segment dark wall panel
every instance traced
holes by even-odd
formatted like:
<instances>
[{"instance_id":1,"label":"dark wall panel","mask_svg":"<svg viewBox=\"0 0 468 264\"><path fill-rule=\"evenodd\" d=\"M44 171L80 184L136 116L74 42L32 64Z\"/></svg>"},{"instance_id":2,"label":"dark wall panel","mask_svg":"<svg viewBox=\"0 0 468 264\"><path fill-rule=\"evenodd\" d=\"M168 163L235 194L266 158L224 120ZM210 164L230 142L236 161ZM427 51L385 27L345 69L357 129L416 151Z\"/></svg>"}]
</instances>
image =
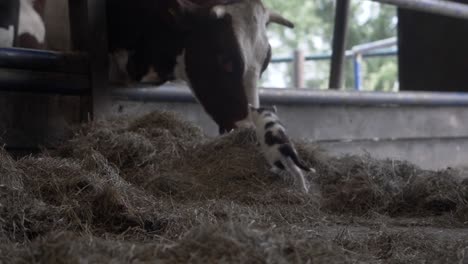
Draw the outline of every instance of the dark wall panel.
<instances>
[{"instance_id":1,"label":"dark wall panel","mask_svg":"<svg viewBox=\"0 0 468 264\"><path fill-rule=\"evenodd\" d=\"M401 90L428 91L468 91L468 20L455 19L437 15L400 9L398 11L399 27L398 31L399 59L399 77ZM457 0L459 2L468 4L468 0Z\"/></svg>"}]
</instances>

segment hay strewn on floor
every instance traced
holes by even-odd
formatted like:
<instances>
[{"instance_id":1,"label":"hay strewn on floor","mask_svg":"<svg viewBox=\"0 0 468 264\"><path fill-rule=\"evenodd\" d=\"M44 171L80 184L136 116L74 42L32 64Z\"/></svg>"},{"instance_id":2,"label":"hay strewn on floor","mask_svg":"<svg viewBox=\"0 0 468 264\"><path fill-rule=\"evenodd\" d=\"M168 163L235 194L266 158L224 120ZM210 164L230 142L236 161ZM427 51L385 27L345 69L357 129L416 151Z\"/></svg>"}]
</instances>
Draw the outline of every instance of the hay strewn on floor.
<instances>
[{"instance_id":1,"label":"hay strewn on floor","mask_svg":"<svg viewBox=\"0 0 468 264\"><path fill-rule=\"evenodd\" d=\"M242 130L217 138L207 138L199 128L170 112L157 112L135 119L101 121L76 130L76 135L56 150L45 151L39 155L13 160L4 150L0 150L0 263L152 263L156 261L167 263L403 263L462 263L468 246L468 182L457 170L426 171L406 162L374 159L368 156L331 157L311 143L297 141L298 150L306 162L317 170L317 175L308 175L309 180L315 184L319 194L303 194L289 182L271 173L257 148L253 131Z\"/></svg>"}]
</instances>

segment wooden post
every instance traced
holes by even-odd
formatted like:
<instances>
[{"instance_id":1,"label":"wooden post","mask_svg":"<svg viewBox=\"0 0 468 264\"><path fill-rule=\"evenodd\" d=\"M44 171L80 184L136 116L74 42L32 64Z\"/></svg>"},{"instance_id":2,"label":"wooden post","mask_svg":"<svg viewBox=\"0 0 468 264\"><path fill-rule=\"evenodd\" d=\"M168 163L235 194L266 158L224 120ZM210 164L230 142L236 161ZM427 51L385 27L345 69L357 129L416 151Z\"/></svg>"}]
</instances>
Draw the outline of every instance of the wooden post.
<instances>
[{"instance_id":1,"label":"wooden post","mask_svg":"<svg viewBox=\"0 0 468 264\"><path fill-rule=\"evenodd\" d=\"M70 19L71 37L73 49L87 52L89 63L89 82L91 90L89 95L81 96L81 108L82 106L81 117L82 121L98 118L103 116L110 105L108 85L108 58L107 31L106 0L69 0L69 9Z\"/></svg>"},{"instance_id":2,"label":"wooden post","mask_svg":"<svg viewBox=\"0 0 468 264\"><path fill-rule=\"evenodd\" d=\"M69 15L70 23L70 27L71 49L77 51L87 51L87 37L88 33L87 12L87 4L86 0L68 0ZM92 110L90 94L80 96L80 118L81 122L87 122L91 117ZM89 53L87 57L89 61Z\"/></svg>"},{"instance_id":3,"label":"wooden post","mask_svg":"<svg viewBox=\"0 0 468 264\"><path fill-rule=\"evenodd\" d=\"M303 51L299 49L298 49L294 51L294 70L293 74L294 86L296 88L303 88L305 87L304 74L304 67L305 59Z\"/></svg>"},{"instance_id":4,"label":"wooden post","mask_svg":"<svg viewBox=\"0 0 468 264\"><path fill-rule=\"evenodd\" d=\"M90 81L92 92L92 113L91 117L95 119L103 117L110 106L110 93L108 85L108 54L107 29L106 0L87 0L88 4L88 12L89 40L88 51L90 62Z\"/></svg>"}]
</instances>

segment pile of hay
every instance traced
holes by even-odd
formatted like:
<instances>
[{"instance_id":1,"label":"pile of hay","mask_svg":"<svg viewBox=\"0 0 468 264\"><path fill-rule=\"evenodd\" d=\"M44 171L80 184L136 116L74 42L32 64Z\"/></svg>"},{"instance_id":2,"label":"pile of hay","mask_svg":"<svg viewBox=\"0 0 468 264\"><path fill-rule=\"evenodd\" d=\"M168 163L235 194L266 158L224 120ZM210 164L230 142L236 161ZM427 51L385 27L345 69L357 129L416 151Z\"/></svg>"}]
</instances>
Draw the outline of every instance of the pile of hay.
<instances>
[{"instance_id":1,"label":"pile of hay","mask_svg":"<svg viewBox=\"0 0 468 264\"><path fill-rule=\"evenodd\" d=\"M457 170L427 171L405 162L374 159L368 156L331 157L311 143L297 142L298 151L307 163L318 170L316 175L307 175L321 195L303 194L289 182L271 173L257 147L253 131L243 130L215 138L207 138L200 129L171 112L155 112L139 118L101 121L77 129L74 137L55 150L44 151L42 154L15 160L4 150L0 150L0 263L38 262L43 263L118 263L163 261L167 263L247 263L352 263L359 261L370 263L396 263L423 262L456 263L463 260L468 246L468 182Z\"/></svg>"}]
</instances>

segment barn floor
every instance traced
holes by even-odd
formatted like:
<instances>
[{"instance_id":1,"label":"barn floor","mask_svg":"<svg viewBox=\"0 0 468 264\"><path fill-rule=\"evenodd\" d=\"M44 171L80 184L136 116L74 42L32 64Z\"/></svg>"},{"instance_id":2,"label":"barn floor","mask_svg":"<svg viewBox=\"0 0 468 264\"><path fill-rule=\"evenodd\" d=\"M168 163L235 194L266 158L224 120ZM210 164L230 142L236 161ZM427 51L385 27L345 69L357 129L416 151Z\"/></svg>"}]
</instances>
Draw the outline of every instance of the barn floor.
<instances>
[{"instance_id":1,"label":"barn floor","mask_svg":"<svg viewBox=\"0 0 468 264\"><path fill-rule=\"evenodd\" d=\"M164 263L468 263L468 217L468 181L463 172L452 169L441 171L426 171L406 162L374 159L368 156L331 157L309 142L296 142L303 159L317 169L317 175L308 175L319 191L315 194L301 194L290 182L271 174L257 149L252 131L239 131L217 138L206 137L199 128L169 112L156 112L142 117L101 122L76 129L74 138L53 150L45 150L39 155L13 160L6 151L0 150L0 263L152 263L156 261Z\"/></svg>"}]
</instances>

